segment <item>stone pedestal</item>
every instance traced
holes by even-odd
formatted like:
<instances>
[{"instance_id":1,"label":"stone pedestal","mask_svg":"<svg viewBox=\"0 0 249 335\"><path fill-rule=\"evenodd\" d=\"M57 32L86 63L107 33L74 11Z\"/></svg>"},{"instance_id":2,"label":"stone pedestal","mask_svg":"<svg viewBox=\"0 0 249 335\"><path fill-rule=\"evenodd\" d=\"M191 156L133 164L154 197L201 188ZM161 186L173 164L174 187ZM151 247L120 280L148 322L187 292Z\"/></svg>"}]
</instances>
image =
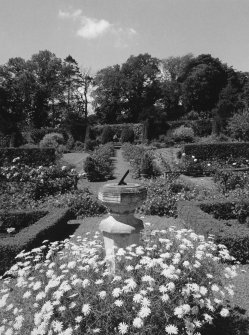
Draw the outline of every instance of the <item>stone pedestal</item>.
<instances>
[{"instance_id":1,"label":"stone pedestal","mask_svg":"<svg viewBox=\"0 0 249 335\"><path fill-rule=\"evenodd\" d=\"M135 209L142 204L142 202L146 199L147 193L146 188L138 184L129 184L125 185L111 184L106 184L100 191L98 197L110 210L110 216L100 222L99 228L103 235L107 260L111 271L113 274L115 271L115 247L120 248L125 248L132 244L140 244L140 233L143 228L143 222L134 216Z\"/></svg>"}]
</instances>

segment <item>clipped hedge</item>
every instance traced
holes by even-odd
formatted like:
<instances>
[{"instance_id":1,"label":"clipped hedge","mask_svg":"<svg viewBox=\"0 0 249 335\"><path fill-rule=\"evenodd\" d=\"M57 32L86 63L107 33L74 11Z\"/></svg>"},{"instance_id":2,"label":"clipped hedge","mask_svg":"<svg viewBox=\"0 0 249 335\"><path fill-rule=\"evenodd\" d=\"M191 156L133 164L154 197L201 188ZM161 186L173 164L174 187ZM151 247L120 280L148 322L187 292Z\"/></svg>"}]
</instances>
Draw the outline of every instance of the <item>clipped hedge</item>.
<instances>
[{"instance_id":1,"label":"clipped hedge","mask_svg":"<svg viewBox=\"0 0 249 335\"><path fill-rule=\"evenodd\" d=\"M29 131L26 131L22 132L22 135L27 142L33 142L34 144L38 144L43 138L46 135L50 133L59 133L63 135L65 141L67 141L70 135L69 134L65 129L59 128L41 128L39 129L33 129Z\"/></svg>"},{"instance_id":2,"label":"clipped hedge","mask_svg":"<svg viewBox=\"0 0 249 335\"><path fill-rule=\"evenodd\" d=\"M216 243L224 244L228 249L232 256L242 263L245 263L249 261L249 227L245 224L241 224L238 222L230 221L220 221L216 219L211 215L203 211L201 208L208 207L224 207L228 209L231 208L230 203L235 205L241 202L237 200L226 199L222 201L206 201L202 202L178 201L177 207L178 217L184 220L186 228L192 229L198 234L204 235L206 237L211 234L213 235ZM243 201L249 205L249 199Z\"/></svg>"},{"instance_id":3,"label":"clipped hedge","mask_svg":"<svg viewBox=\"0 0 249 335\"><path fill-rule=\"evenodd\" d=\"M143 136L143 124L141 123L134 124L130 123L124 123L120 124L111 124L107 126L110 126L114 134L117 134L118 138L120 138L123 128L130 127L133 129L135 135L135 139L138 140L142 140ZM94 134L95 139L96 138L99 136L101 136L103 129L106 125L97 125L91 128Z\"/></svg>"},{"instance_id":4,"label":"clipped hedge","mask_svg":"<svg viewBox=\"0 0 249 335\"><path fill-rule=\"evenodd\" d=\"M219 142L221 143L199 144L186 144L182 147L186 155L192 155L199 159L205 160L209 160L212 158L221 159L241 157L249 158L249 142Z\"/></svg>"},{"instance_id":5,"label":"clipped hedge","mask_svg":"<svg viewBox=\"0 0 249 335\"><path fill-rule=\"evenodd\" d=\"M63 209L54 209L31 226L25 228L15 235L0 239L0 276L11 267L15 262L15 256L23 250L25 249L27 251L33 248L38 247L42 244L42 241L46 239L50 241L58 241L63 239L73 232L72 229L76 229L71 226L66 224L69 220L74 218L70 209L67 208Z\"/></svg>"},{"instance_id":6,"label":"clipped hedge","mask_svg":"<svg viewBox=\"0 0 249 335\"><path fill-rule=\"evenodd\" d=\"M0 211L0 232L6 232L7 227L8 228L15 228L16 232L34 223L47 214L47 211L41 210L42 211L36 210L38 211L31 210L33 211L24 211L26 212L20 211L11 211L13 212Z\"/></svg>"},{"instance_id":7,"label":"clipped hedge","mask_svg":"<svg viewBox=\"0 0 249 335\"><path fill-rule=\"evenodd\" d=\"M20 157L21 162L28 165L37 166L41 165L46 166L48 166L54 163L56 159L55 150L54 148L43 148L45 149L37 148L0 148L0 166L8 165L11 164L14 158Z\"/></svg>"}]
</instances>

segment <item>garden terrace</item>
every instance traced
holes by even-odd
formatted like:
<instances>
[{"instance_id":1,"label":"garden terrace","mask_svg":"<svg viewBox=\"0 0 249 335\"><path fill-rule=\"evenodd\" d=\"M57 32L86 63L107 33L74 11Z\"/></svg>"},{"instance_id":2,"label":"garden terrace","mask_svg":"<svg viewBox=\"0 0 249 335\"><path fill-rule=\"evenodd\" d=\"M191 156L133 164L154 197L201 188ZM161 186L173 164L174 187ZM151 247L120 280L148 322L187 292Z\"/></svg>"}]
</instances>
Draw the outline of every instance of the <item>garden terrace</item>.
<instances>
[{"instance_id":1,"label":"garden terrace","mask_svg":"<svg viewBox=\"0 0 249 335\"><path fill-rule=\"evenodd\" d=\"M15 263L15 256L23 250L25 249L26 251L40 246L43 240L47 239L51 241L55 241L60 240L67 237L76 228L71 225L67 225L67 222L74 217L71 211L67 208L63 209L55 209L50 212L43 211L44 216L34 223L29 226L23 228L17 233L12 235L6 236L0 239L0 252L1 256L0 263L0 275L7 271L10 266ZM20 211L18 215L28 216L30 212L25 213L24 211L22 215ZM41 214L41 210L37 212ZM31 214L34 215L35 211Z\"/></svg>"},{"instance_id":2,"label":"garden terrace","mask_svg":"<svg viewBox=\"0 0 249 335\"><path fill-rule=\"evenodd\" d=\"M211 234L214 235L215 242L226 245L231 255L241 262L244 263L248 262L249 258L249 228L246 222L247 221L248 211L249 199L243 200L243 204L240 200L228 199L223 200L203 201L198 202L190 201L179 201L177 207L178 217L184 220L186 228L193 229L197 234L201 234L207 237Z\"/></svg>"}]
</instances>

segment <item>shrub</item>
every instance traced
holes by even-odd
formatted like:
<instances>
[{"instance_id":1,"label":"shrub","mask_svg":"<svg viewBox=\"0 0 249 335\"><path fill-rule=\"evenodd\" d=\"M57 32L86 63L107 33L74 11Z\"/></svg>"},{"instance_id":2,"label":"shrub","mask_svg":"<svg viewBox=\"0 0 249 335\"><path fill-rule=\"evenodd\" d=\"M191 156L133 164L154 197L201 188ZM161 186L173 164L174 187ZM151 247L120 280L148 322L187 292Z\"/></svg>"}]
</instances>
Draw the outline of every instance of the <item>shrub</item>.
<instances>
[{"instance_id":1,"label":"shrub","mask_svg":"<svg viewBox=\"0 0 249 335\"><path fill-rule=\"evenodd\" d=\"M213 207L212 203L217 203L217 199L212 201L198 202L194 202L184 201L178 202L177 207L178 216L183 219L185 223L187 228L193 229L197 234L202 234L207 237L210 234L214 235L215 242L223 244L227 247L231 255L238 261L242 263L248 262L249 258L249 228L245 225L241 224L231 221L226 222L217 220L207 213L204 212L200 207L209 205ZM224 203L240 203L240 201L233 201L226 199L221 202ZM230 207L232 212L231 205L225 205L224 209L223 212ZM219 209L221 206L215 208ZM248 203L248 201L244 201Z\"/></svg>"},{"instance_id":2,"label":"shrub","mask_svg":"<svg viewBox=\"0 0 249 335\"><path fill-rule=\"evenodd\" d=\"M193 142L194 140L194 132L192 128L191 128L183 125L178 128L175 129L173 133L173 137L176 142Z\"/></svg>"},{"instance_id":3,"label":"shrub","mask_svg":"<svg viewBox=\"0 0 249 335\"><path fill-rule=\"evenodd\" d=\"M128 142L133 143L135 138L134 130L130 127L124 127L121 133L121 135L120 139L121 143L123 143Z\"/></svg>"},{"instance_id":4,"label":"shrub","mask_svg":"<svg viewBox=\"0 0 249 335\"><path fill-rule=\"evenodd\" d=\"M237 188L243 188L249 185L249 181L248 174L243 172L238 172L221 170L217 170L214 175L214 182L218 184L220 189L223 193L227 193L228 191L233 190Z\"/></svg>"},{"instance_id":5,"label":"shrub","mask_svg":"<svg viewBox=\"0 0 249 335\"><path fill-rule=\"evenodd\" d=\"M0 295L2 305L17 308L22 324L21 330L14 333L24 335L44 332L50 329L57 330L63 327L64 334L89 334L99 333L103 335L114 334L149 334L153 335L172 334L187 334L201 332L205 325L222 316L226 320L230 313L230 309L226 302L233 292L230 282L236 274L236 269L232 267L221 268L222 261L230 258L227 249L216 246L213 242L186 230L177 231L172 226L167 230L145 231L141 246L131 245L124 249L116 250L116 276L111 275L104 259L104 245L98 233L93 236L77 236L77 243L72 243L67 240L52 244L44 242L42 247L31 251L29 259L30 266L26 266L27 253L23 252L18 255L18 262L10 271L17 278L12 281L5 280ZM5 333L12 323L16 326L16 315L3 308L1 318L7 320L1 329ZM44 255L45 251L47 253L46 262ZM60 250L60 258L56 253Z\"/></svg>"},{"instance_id":6,"label":"shrub","mask_svg":"<svg viewBox=\"0 0 249 335\"><path fill-rule=\"evenodd\" d=\"M46 134L55 133L60 133L62 136L63 134L64 142L67 142L70 137L70 135L66 130L57 128L42 128L40 129L33 129L30 131L25 133L26 138L28 138L36 144L39 144Z\"/></svg>"},{"instance_id":7,"label":"shrub","mask_svg":"<svg viewBox=\"0 0 249 335\"><path fill-rule=\"evenodd\" d=\"M213 158L218 159L229 159L227 158L235 159L243 157L249 159L249 142L221 142L219 143L201 144L195 143L197 144L184 144L184 150L185 154L190 156L194 156L198 159L205 160L209 160Z\"/></svg>"},{"instance_id":8,"label":"shrub","mask_svg":"<svg viewBox=\"0 0 249 335\"><path fill-rule=\"evenodd\" d=\"M74 218L68 208L64 209L55 209L51 212L48 213L32 225L23 229L18 233L13 236L7 237L0 240L0 251L1 255L0 262L0 273L3 274L11 265L15 263L15 256L19 253L24 249L29 250L32 248L39 247L44 239L49 239L50 241L54 241L61 238L65 238L72 228L67 225L68 220Z\"/></svg>"},{"instance_id":9,"label":"shrub","mask_svg":"<svg viewBox=\"0 0 249 335\"><path fill-rule=\"evenodd\" d=\"M13 211L9 212L5 211L0 211L0 224L1 222L0 228L0 232L2 233L6 233L7 229L10 228L14 228L16 233L23 228L27 226L31 225L45 215L48 212L42 211Z\"/></svg>"},{"instance_id":10,"label":"shrub","mask_svg":"<svg viewBox=\"0 0 249 335\"><path fill-rule=\"evenodd\" d=\"M112 177L114 169L113 162L111 158L114 156L114 148L113 143L107 143L107 144L100 146L92 155L88 156L84 162L83 168L87 174L87 178L91 181L105 180Z\"/></svg>"},{"instance_id":11,"label":"shrub","mask_svg":"<svg viewBox=\"0 0 249 335\"><path fill-rule=\"evenodd\" d=\"M229 140L229 138L225 135L224 134L216 135L212 134L206 137L202 137L198 138L198 143L201 144L220 143L218 142L228 142Z\"/></svg>"},{"instance_id":12,"label":"shrub","mask_svg":"<svg viewBox=\"0 0 249 335\"><path fill-rule=\"evenodd\" d=\"M150 181L147 186L147 198L139 210L139 212L148 215L154 215L172 217L176 217L176 202L178 198L178 195L176 195L170 185L175 181L179 174L172 174L167 176L165 179L159 178Z\"/></svg>"},{"instance_id":13,"label":"shrub","mask_svg":"<svg viewBox=\"0 0 249 335\"><path fill-rule=\"evenodd\" d=\"M93 151L98 145L99 144L97 140L91 140L89 139L85 141L85 150L88 151Z\"/></svg>"},{"instance_id":14,"label":"shrub","mask_svg":"<svg viewBox=\"0 0 249 335\"><path fill-rule=\"evenodd\" d=\"M60 146L59 145L64 143L64 139L62 134L56 133L48 133L50 134L46 134L40 142L40 144L39 144L41 148L52 148L56 149Z\"/></svg>"},{"instance_id":15,"label":"shrub","mask_svg":"<svg viewBox=\"0 0 249 335\"><path fill-rule=\"evenodd\" d=\"M39 165L48 166L54 163L56 158L55 151L53 148L24 148L26 149L18 148L0 148L0 166L7 166L11 165L14 159L19 158L21 163L31 166L41 166Z\"/></svg>"},{"instance_id":16,"label":"shrub","mask_svg":"<svg viewBox=\"0 0 249 335\"><path fill-rule=\"evenodd\" d=\"M113 131L111 127L107 125L107 126L104 127L101 135L101 143L104 144L108 143L109 142L113 141L114 132Z\"/></svg>"},{"instance_id":17,"label":"shrub","mask_svg":"<svg viewBox=\"0 0 249 335\"><path fill-rule=\"evenodd\" d=\"M244 141L249 141L249 111L247 110L246 110L241 113L237 113L233 115L233 116L228 122L227 126L227 130L231 137Z\"/></svg>"},{"instance_id":18,"label":"shrub","mask_svg":"<svg viewBox=\"0 0 249 335\"><path fill-rule=\"evenodd\" d=\"M202 176L204 173L203 165L201 161L196 159L194 156L190 156L183 154L182 153L182 158L180 163L178 164L177 168L186 175L189 176Z\"/></svg>"},{"instance_id":19,"label":"shrub","mask_svg":"<svg viewBox=\"0 0 249 335\"><path fill-rule=\"evenodd\" d=\"M152 177L154 175L153 160L152 156L147 152L145 152L141 160L140 173L146 175L148 177Z\"/></svg>"},{"instance_id":20,"label":"shrub","mask_svg":"<svg viewBox=\"0 0 249 335\"><path fill-rule=\"evenodd\" d=\"M133 129L135 136L135 140L142 141L143 131L143 124L141 123L136 124L132 123L123 123L121 124L113 124L107 125L112 129L113 133L113 135L116 133L119 139L121 135L121 133L124 127L129 127ZM106 125L97 125L93 127L92 127L94 138L101 137L103 130L106 126Z\"/></svg>"},{"instance_id":21,"label":"shrub","mask_svg":"<svg viewBox=\"0 0 249 335\"><path fill-rule=\"evenodd\" d=\"M69 207L74 217L78 218L76 219L81 219L86 217L99 216L107 212L107 210L105 206L98 200L96 196L94 196L87 190L81 191L83 190L78 190L64 195L60 197L58 208L64 206Z\"/></svg>"},{"instance_id":22,"label":"shrub","mask_svg":"<svg viewBox=\"0 0 249 335\"><path fill-rule=\"evenodd\" d=\"M75 141L73 148L74 151L80 152L84 151L85 147L85 144L83 142L79 141Z\"/></svg>"},{"instance_id":23,"label":"shrub","mask_svg":"<svg viewBox=\"0 0 249 335\"><path fill-rule=\"evenodd\" d=\"M21 184L21 188L25 188L26 193L33 199L36 200L45 196L52 195L59 193L64 193L70 190L77 188L78 175L75 170L71 170L66 167L60 167L55 165L50 167L40 166L37 168L33 168L19 162L17 159L12 165L8 167L4 167L0 168L0 175L3 180L7 181L14 190L18 192Z\"/></svg>"}]
</instances>

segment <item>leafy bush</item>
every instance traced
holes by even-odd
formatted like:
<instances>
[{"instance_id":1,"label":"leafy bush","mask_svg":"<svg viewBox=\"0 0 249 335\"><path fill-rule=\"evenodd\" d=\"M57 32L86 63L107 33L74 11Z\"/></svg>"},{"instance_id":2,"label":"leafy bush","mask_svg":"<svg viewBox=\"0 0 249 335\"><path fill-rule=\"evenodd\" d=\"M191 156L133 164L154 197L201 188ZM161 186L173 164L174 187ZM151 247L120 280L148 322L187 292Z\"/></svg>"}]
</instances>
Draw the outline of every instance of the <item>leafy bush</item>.
<instances>
[{"instance_id":1,"label":"leafy bush","mask_svg":"<svg viewBox=\"0 0 249 335\"><path fill-rule=\"evenodd\" d=\"M85 150L85 144L83 142L79 141L75 141L73 148L74 151L81 152Z\"/></svg>"},{"instance_id":2,"label":"leafy bush","mask_svg":"<svg viewBox=\"0 0 249 335\"><path fill-rule=\"evenodd\" d=\"M183 125L178 128L175 129L173 133L173 137L176 142L193 142L194 140L194 132L192 128L191 128Z\"/></svg>"},{"instance_id":3,"label":"leafy bush","mask_svg":"<svg viewBox=\"0 0 249 335\"><path fill-rule=\"evenodd\" d=\"M227 266L224 270L221 264L230 257L226 249L217 246L213 242L186 230L176 230L171 227L166 230L145 231L140 247L133 244L124 249L118 249L116 253L116 275L111 275L104 257L104 246L99 234L84 236L77 236L77 240L74 244L67 240L51 244L44 241L43 246L28 253L24 251L18 255L18 264L14 265L10 271L16 277L13 281L5 280L0 295L2 307L13 305L19 311L17 324L16 314L9 312L7 308L2 308L2 320L6 320L0 330L6 333L9 328L20 326L14 333L24 335L38 333L58 332L63 328L63 334L74 334L74 335L99 333L103 335L116 334L149 334L153 335L174 334L186 335L201 332L204 327L222 316L226 321L230 314L230 308L227 301L233 293L231 282L236 275L236 268ZM29 266L27 266L27 256L29 256Z\"/></svg>"},{"instance_id":4,"label":"leafy bush","mask_svg":"<svg viewBox=\"0 0 249 335\"><path fill-rule=\"evenodd\" d=\"M196 159L194 156L191 156L185 155L183 152L182 157L182 158L180 162L177 167L178 169L186 175L191 176L202 176L204 173L203 165L201 161Z\"/></svg>"},{"instance_id":5,"label":"leafy bush","mask_svg":"<svg viewBox=\"0 0 249 335\"><path fill-rule=\"evenodd\" d=\"M220 189L223 193L227 193L228 191L233 190L237 188L243 188L249 185L249 178L247 173L243 172L238 172L221 170L217 170L214 175L214 182L218 184Z\"/></svg>"},{"instance_id":6,"label":"leafy bush","mask_svg":"<svg viewBox=\"0 0 249 335\"><path fill-rule=\"evenodd\" d=\"M194 156L198 159L205 160L209 160L213 158L217 160L218 159L225 160L229 158L234 160L235 159L243 157L244 158L249 159L249 143L245 142L222 142L218 143L202 144L195 143L197 144L185 144L183 148L186 155L190 156Z\"/></svg>"},{"instance_id":7,"label":"leafy bush","mask_svg":"<svg viewBox=\"0 0 249 335\"><path fill-rule=\"evenodd\" d=\"M76 219L81 219L87 217L99 216L107 212L107 210L105 206L98 200L96 196L93 196L87 189L85 190L77 190L73 192L60 196L59 199L57 207L62 207L64 206L69 207L74 217L78 218Z\"/></svg>"},{"instance_id":8,"label":"leafy bush","mask_svg":"<svg viewBox=\"0 0 249 335\"><path fill-rule=\"evenodd\" d=\"M37 168L33 168L21 163L19 159L15 158L11 166L5 167L0 167L0 175L2 179L10 184L9 187L14 189L17 193L20 186L24 188L31 198L35 200L45 196L52 195L59 193L63 193L77 188L78 176L75 170L71 170L65 166L62 167L55 165L49 167L41 166Z\"/></svg>"},{"instance_id":9,"label":"leafy bush","mask_svg":"<svg viewBox=\"0 0 249 335\"><path fill-rule=\"evenodd\" d=\"M130 127L124 127L121 133L121 135L120 139L121 143L129 142L132 143L134 142L135 136L134 130Z\"/></svg>"},{"instance_id":10,"label":"leafy bush","mask_svg":"<svg viewBox=\"0 0 249 335\"><path fill-rule=\"evenodd\" d=\"M153 159L151 155L147 152L145 152L141 160L140 173L146 175L148 177L152 177L154 174Z\"/></svg>"},{"instance_id":11,"label":"leafy bush","mask_svg":"<svg viewBox=\"0 0 249 335\"><path fill-rule=\"evenodd\" d=\"M241 200L241 201L232 202L226 201L217 203L213 203L201 204L200 208L207 213L211 214L213 215L215 219L224 220L229 220L234 219L238 220L239 223L243 224L247 223L247 219L249 216L249 211L248 202L246 201Z\"/></svg>"},{"instance_id":12,"label":"leafy bush","mask_svg":"<svg viewBox=\"0 0 249 335\"><path fill-rule=\"evenodd\" d=\"M113 143L108 143L106 144L101 146L91 155L86 158L84 162L83 168L84 170L87 174L87 178L91 181L105 180L112 177L114 169L113 162L111 158L113 157L115 152L114 148Z\"/></svg>"},{"instance_id":13,"label":"leafy bush","mask_svg":"<svg viewBox=\"0 0 249 335\"><path fill-rule=\"evenodd\" d=\"M108 125L104 127L101 135L101 143L104 144L108 143L109 142L113 141L113 139L114 133L112 128Z\"/></svg>"},{"instance_id":14,"label":"leafy bush","mask_svg":"<svg viewBox=\"0 0 249 335\"><path fill-rule=\"evenodd\" d=\"M227 221L221 221L217 220L207 213L202 210L201 207L208 205L213 202L216 203L221 201L214 200L207 202L194 202L186 201L178 202L177 207L178 216L183 219L185 223L187 228L193 229L196 233L201 234L205 236L212 234L216 243L220 243L225 245L228 249L231 255L238 261L242 263L248 262L249 258L249 228L244 224L240 224L231 220ZM229 202L235 204L236 202L240 203L240 201L223 200L222 203ZM226 205L228 206L223 207L223 214L230 205ZM232 211L232 206L229 215L233 214ZM248 201L246 201L248 205Z\"/></svg>"},{"instance_id":15,"label":"leafy bush","mask_svg":"<svg viewBox=\"0 0 249 335\"><path fill-rule=\"evenodd\" d=\"M249 141L249 111L247 110L246 110L241 113L235 113L232 118L228 121L227 128L227 130L231 137L244 141Z\"/></svg>"},{"instance_id":16,"label":"leafy bush","mask_svg":"<svg viewBox=\"0 0 249 335\"><path fill-rule=\"evenodd\" d=\"M22 163L31 166L41 166L39 165L48 166L54 163L56 158L55 151L53 148L24 148L26 149L18 148L0 148L0 166L8 166L12 164L13 160L18 158Z\"/></svg>"},{"instance_id":17,"label":"leafy bush","mask_svg":"<svg viewBox=\"0 0 249 335\"><path fill-rule=\"evenodd\" d=\"M107 125L112 129L113 133L113 135L116 133L119 139L121 135L121 133L124 127L129 127L133 129L135 136L135 140L142 141L143 131L143 124L141 123L136 124L134 123L123 123L121 124L113 124ZM97 125L93 127L92 128L94 134L94 138L101 137L103 130L106 126L106 125Z\"/></svg>"},{"instance_id":18,"label":"leafy bush","mask_svg":"<svg viewBox=\"0 0 249 335\"><path fill-rule=\"evenodd\" d=\"M64 139L62 134L56 133L48 133L50 134L46 134L40 142L40 144L39 144L41 148L52 148L56 149L60 146L58 145L64 144Z\"/></svg>"},{"instance_id":19,"label":"leafy bush","mask_svg":"<svg viewBox=\"0 0 249 335\"><path fill-rule=\"evenodd\" d=\"M212 143L227 142L230 140L226 135L222 134L218 135L212 134L206 137L202 137L198 138L198 141L196 141L200 144L208 144Z\"/></svg>"},{"instance_id":20,"label":"leafy bush","mask_svg":"<svg viewBox=\"0 0 249 335\"><path fill-rule=\"evenodd\" d=\"M148 215L154 215L172 217L176 217L177 213L176 203L180 199L190 199L184 192L180 193L176 192L178 187L174 187L176 179L180 175L176 174L171 174L166 176L166 178L159 178L151 180L147 185L147 198L139 210L139 212ZM185 189L182 187L181 191Z\"/></svg>"},{"instance_id":21,"label":"leafy bush","mask_svg":"<svg viewBox=\"0 0 249 335\"><path fill-rule=\"evenodd\" d=\"M70 137L70 135L67 131L63 129L53 128L42 128L40 129L33 129L29 132L27 132L26 137L30 139L30 140L34 142L34 144L39 144L46 134L55 133L60 133L62 136L63 134L64 142L67 142Z\"/></svg>"},{"instance_id":22,"label":"leafy bush","mask_svg":"<svg viewBox=\"0 0 249 335\"><path fill-rule=\"evenodd\" d=\"M93 140L89 139L85 141L85 150L88 151L92 151L98 146L98 142L97 140Z\"/></svg>"}]
</instances>

